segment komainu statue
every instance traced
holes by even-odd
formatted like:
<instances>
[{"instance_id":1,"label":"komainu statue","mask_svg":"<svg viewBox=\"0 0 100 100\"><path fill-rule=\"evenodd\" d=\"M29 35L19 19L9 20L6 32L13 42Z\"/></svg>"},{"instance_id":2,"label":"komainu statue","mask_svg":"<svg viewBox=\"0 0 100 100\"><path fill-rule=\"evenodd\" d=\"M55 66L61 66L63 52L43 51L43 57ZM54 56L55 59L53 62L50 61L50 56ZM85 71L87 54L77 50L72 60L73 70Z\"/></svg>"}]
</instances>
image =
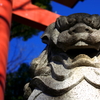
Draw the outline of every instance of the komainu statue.
<instances>
[{"instance_id":1,"label":"komainu statue","mask_svg":"<svg viewBox=\"0 0 100 100\"><path fill-rule=\"evenodd\" d=\"M30 68L32 80L24 86L24 95L26 99L27 100L100 100L100 49L100 16L96 14L92 15L84 13L76 13L78 14L74 14L67 16L60 16L55 22L48 26L45 32L41 37L43 42L47 44L46 48L44 50L39 57L33 60Z\"/></svg>"}]
</instances>

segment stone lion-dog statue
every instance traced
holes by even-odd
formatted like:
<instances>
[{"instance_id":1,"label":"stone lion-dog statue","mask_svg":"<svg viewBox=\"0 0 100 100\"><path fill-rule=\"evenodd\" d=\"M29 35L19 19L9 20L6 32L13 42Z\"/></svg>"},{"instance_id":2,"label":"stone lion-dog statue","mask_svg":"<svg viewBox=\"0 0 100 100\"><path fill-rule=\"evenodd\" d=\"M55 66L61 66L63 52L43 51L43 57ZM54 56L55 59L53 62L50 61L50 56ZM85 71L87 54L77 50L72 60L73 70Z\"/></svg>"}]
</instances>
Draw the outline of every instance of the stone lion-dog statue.
<instances>
[{"instance_id":1,"label":"stone lion-dog statue","mask_svg":"<svg viewBox=\"0 0 100 100\"><path fill-rule=\"evenodd\" d=\"M96 14L92 15L84 13L78 13L67 16L60 16L55 22L48 26L45 32L41 37L43 42L47 44L46 48L43 51L40 56L32 61L30 69L31 76L32 80L24 86L24 97L28 100L100 100L100 54L99 56L100 50L100 16Z\"/></svg>"}]
</instances>

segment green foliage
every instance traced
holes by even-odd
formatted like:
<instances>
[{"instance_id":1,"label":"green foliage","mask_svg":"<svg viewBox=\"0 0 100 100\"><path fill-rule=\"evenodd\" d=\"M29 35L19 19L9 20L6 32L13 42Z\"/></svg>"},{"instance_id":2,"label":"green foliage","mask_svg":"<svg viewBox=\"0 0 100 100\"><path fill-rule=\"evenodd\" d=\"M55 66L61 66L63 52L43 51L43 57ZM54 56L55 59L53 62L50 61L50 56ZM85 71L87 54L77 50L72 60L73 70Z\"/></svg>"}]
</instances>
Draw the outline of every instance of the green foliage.
<instances>
[{"instance_id":1,"label":"green foliage","mask_svg":"<svg viewBox=\"0 0 100 100\"><path fill-rule=\"evenodd\" d=\"M46 9L52 11L52 6L50 4L50 0L32 0L32 3L44 9Z\"/></svg>"},{"instance_id":2,"label":"green foliage","mask_svg":"<svg viewBox=\"0 0 100 100\"><path fill-rule=\"evenodd\" d=\"M18 22L13 21L12 24L11 30L11 34L10 39L11 39L15 37L19 37L17 38L23 37L24 42L25 41L32 37L33 35L37 35L39 31L40 30L38 30L26 25L18 23Z\"/></svg>"},{"instance_id":3,"label":"green foliage","mask_svg":"<svg viewBox=\"0 0 100 100\"><path fill-rule=\"evenodd\" d=\"M38 35L39 30L33 28L29 26L21 24L17 22L13 21L12 24L11 31L10 40L15 37L19 37L17 38L23 37L24 42L25 41L32 37L34 35ZM44 9L46 9L52 11L52 6L50 4L50 0L32 0L32 3Z\"/></svg>"},{"instance_id":4,"label":"green foliage","mask_svg":"<svg viewBox=\"0 0 100 100\"><path fill-rule=\"evenodd\" d=\"M7 76L6 87L5 96L5 100L24 100L23 97L23 89L25 84L30 81L29 74L28 69L29 71L29 65L28 65L24 63L22 64L21 64L18 70L18 71L12 73L8 73Z\"/></svg>"}]
</instances>

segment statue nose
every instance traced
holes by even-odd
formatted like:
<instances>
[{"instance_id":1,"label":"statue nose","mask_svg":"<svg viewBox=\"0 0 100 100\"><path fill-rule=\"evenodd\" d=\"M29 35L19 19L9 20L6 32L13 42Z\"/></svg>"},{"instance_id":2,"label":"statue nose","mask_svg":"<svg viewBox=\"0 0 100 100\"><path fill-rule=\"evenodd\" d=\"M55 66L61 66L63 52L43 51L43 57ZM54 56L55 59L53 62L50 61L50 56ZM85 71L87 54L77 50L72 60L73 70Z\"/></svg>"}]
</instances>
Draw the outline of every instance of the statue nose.
<instances>
[{"instance_id":1,"label":"statue nose","mask_svg":"<svg viewBox=\"0 0 100 100\"><path fill-rule=\"evenodd\" d=\"M92 30L88 29L90 28L84 27L76 27L76 28L69 30L69 34L72 34L70 35L77 33L92 33Z\"/></svg>"}]
</instances>

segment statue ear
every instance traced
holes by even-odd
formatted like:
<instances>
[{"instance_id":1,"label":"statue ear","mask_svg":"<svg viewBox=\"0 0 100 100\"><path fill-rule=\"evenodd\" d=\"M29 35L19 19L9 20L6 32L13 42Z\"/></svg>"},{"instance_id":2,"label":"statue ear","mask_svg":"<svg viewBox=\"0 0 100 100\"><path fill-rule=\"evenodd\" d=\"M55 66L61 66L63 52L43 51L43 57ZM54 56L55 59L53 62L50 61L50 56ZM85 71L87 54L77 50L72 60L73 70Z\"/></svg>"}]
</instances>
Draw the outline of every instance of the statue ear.
<instances>
[{"instance_id":1,"label":"statue ear","mask_svg":"<svg viewBox=\"0 0 100 100\"><path fill-rule=\"evenodd\" d=\"M48 44L49 44L50 39L50 35L48 33L44 33L41 37L43 43Z\"/></svg>"},{"instance_id":2,"label":"statue ear","mask_svg":"<svg viewBox=\"0 0 100 100\"><path fill-rule=\"evenodd\" d=\"M43 43L49 44L52 33L55 27L55 23L53 23L49 25L46 29L44 33L41 37Z\"/></svg>"}]
</instances>

